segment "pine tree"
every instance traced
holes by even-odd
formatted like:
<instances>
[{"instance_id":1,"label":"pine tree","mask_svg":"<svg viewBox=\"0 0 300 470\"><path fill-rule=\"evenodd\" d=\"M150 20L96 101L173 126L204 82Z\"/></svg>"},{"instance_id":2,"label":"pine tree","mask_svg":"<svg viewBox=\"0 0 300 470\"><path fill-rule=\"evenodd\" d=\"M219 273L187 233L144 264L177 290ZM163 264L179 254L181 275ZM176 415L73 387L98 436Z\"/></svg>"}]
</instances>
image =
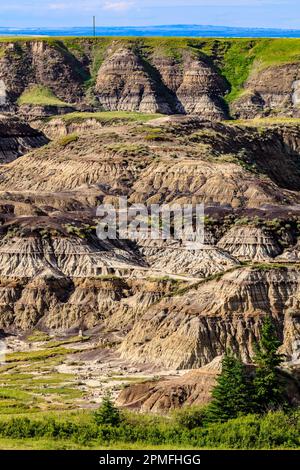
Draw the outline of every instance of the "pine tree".
<instances>
[{"instance_id":1,"label":"pine tree","mask_svg":"<svg viewBox=\"0 0 300 470\"><path fill-rule=\"evenodd\" d=\"M284 356L278 353L278 349L281 344L277 337L275 329L271 318L268 317L264 320L261 332L261 338L259 342L254 360L256 367L256 371L253 384L254 386L258 412L264 412L270 409L275 409L285 404L286 400L284 387L282 381L278 372L278 368L284 360Z\"/></svg>"},{"instance_id":2,"label":"pine tree","mask_svg":"<svg viewBox=\"0 0 300 470\"><path fill-rule=\"evenodd\" d=\"M209 422L219 421L223 422L241 415L249 413L253 411L253 391L252 384L248 376L247 371L245 366L239 358L234 357L231 353L227 352L222 362L222 371L217 380L217 384L213 390L212 395L212 401L208 408L208 413L207 417Z\"/></svg>"},{"instance_id":3,"label":"pine tree","mask_svg":"<svg viewBox=\"0 0 300 470\"><path fill-rule=\"evenodd\" d=\"M97 425L104 425L119 426L122 420L120 412L118 408L114 404L111 399L111 395L109 393L105 395L99 408L94 414L94 419Z\"/></svg>"}]
</instances>

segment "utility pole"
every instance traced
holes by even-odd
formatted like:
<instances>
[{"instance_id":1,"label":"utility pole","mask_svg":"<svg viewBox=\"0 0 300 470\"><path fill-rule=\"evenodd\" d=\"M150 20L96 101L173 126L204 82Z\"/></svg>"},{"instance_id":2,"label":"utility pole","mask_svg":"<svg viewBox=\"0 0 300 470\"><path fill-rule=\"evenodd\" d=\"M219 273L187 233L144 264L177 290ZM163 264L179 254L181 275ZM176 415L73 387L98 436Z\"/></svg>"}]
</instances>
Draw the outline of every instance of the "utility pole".
<instances>
[{"instance_id":1,"label":"utility pole","mask_svg":"<svg viewBox=\"0 0 300 470\"><path fill-rule=\"evenodd\" d=\"M96 34L96 16L93 16L93 35L95 38Z\"/></svg>"}]
</instances>

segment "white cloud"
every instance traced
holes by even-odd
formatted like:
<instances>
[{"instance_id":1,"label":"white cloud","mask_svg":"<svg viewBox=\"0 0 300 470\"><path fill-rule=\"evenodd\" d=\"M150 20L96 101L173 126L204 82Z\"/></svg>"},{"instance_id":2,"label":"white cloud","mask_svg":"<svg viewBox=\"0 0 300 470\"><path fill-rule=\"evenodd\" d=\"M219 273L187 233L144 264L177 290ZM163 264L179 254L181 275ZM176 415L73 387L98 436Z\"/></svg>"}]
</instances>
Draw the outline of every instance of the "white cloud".
<instances>
[{"instance_id":1,"label":"white cloud","mask_svg":"<svg viewBox=\"0 0 300 470\"><path fill-rule=\"evenodd\" d=\"M133 2L129 1L106 1L103 6L103 9L109 11L121 12L126 11L129 9L133 6Z\"/></svg>"},{"instance_id":2,"label":"white cloud","mask_svg":"<svg viewBox=\"0 0 300 470\"><path fill-rule=\"evenodd\" d=\"M64 10L70 7L71 6L67 3L51 3L47 5L47 8L51 10Z\"/></svg>"}]
</instances>

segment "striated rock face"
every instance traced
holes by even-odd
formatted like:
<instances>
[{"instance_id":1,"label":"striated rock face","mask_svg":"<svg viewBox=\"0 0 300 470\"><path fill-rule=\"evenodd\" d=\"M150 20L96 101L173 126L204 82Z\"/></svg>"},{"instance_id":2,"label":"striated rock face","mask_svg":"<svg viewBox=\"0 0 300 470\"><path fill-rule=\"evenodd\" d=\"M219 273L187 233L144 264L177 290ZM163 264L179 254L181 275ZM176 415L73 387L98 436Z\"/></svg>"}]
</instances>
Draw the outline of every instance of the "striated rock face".
<instances>
[{"instance_id":1,"label":"striated rock face","mask_svg":"<svg viewBox=\"0 0 300 470\"><path fill-rule=\"evenodd\" d=\"M246 91L233 105L232 110L235 116L249 119L262 116L276 115L283 116L300 117L299 111L300 99L299 95L300 73L299 64L287 64L269 67L262 70L255 71L250 77L244 85Z\"/></svg>"},{"instance_id":2,"label":"striated rock face","mask_svg":"<svg viewBox=\"0 0 300 470\"><path fill-rule=\"evenodd\" d=\"M201 367L214 359L228 348L240 354L247 362L253 353L255 344L258 337L263 315L271 314L278 327L278 331L283 339L286 351L290 348L292 339L285 327L284 313L287 307L287 303L299 289L299 271L293 268L275 269L265 269L250 268L238 269L226 274L218 281L213 280L199 285L196 289L192 289L180 296L164 299L146 312L135 324L132 330L127 336L122 344L120 349L123 355L139 361L154 362L165 367L181 369Z\"/></svg>"},{"instance_id":3,"label":"striated rock face","mask_svg":"<svg viewBox=\"0 0 300 470\"><path fill-rule=\"evenodd\" d=\"M166 90L162 89L159 85L147 72L141 59L133 51L126 49L122 49L117 51L105 60L100 68L95 89L96 95L104 109L109 110L118 110L137 111L149 113L160 113L171 114L172 110L166 99Z\"/></svg>"},{"instance_id":4,"label":"striated rock face","mask_svg":"<svg viewBox=\"0 0 300 470\"><path fill-rule=\"evenodd\" d=\"M186 38L175 41L171 38L132 38L128 39L104 38L89 38L37 39L23 41L9 40L0 44L0 112L19 112L18 98L33 85L45 87L67 104L71 104L78 110L92 110L97 109L135 111L171 114L195 114L206 120L219 121L229 117L251 118L273 116L299 117L300 90L299 49L297 40L290 49L281 48L280 43L272 40L262 42L254 39L229 41L220 39ZM50 115L49 103L41 103L39 108L20 110L28 119ZM243 72L235 65L239 59L243 64ZM68 107L60 107L59 113L70 111ZM232 102L230 92L239 97Z\"/></svg>"},{"instance_id":5,"label":"striated rock face","mask_svg":"<svg viewBox=\"0 0 300 470\"><path fill-rule=\"evenodd\" d=\"M171 244L161 241L144 240L146 241L138 241L139 251L152 268L161 271L168 273L176 273L200 278L209 276L229 269L240 264L239 261L224 251L212 245L205 245L201 248L195 250L187 249L176 244Z\"/></svg>"},{"instance_id":6,"label":"striated rock face","mask_svg":"<svg viewBox=\"0 0 300 470\"><path fill-rule=\"evenodd\" d=\"M218 246L239 259L245 260L262 261L269 261L282 253L282 249L275 238L264 229L256 227L246 226L235 226L225 234L225 236L219 241Z\"/></svg>"},{"instance_id":7,"label":"striated rock face","mask_svg":"<svg viewBox=\"0 0 300 470\"><path fill-rule=\"evenodd\" d=\"M50 141L40 132L32 128L27 124L15 118L0 115L0 163L7 163L14 160L18 157L31 150L45 145Z\"/></svg>"},{"instance_id":8,"label":"striated rock face","mask_svg":"<svg viewBox=\"0 0 300 470\"><path fill-rule=\"evenodd\" d=\"M271 185L267 184L262 180L258 180L254 175L247 173L236 164L220 164L216 165L200 160L172 161L160 162L150 165L133 186L133 193L129 201L136 203L145 201L149 203L173 202L182 203L196 202L227 204L237 207L242 206L246 200L251 207L258 207L263 204L271 203L275 200L279 201L280 196Z\"/></svg>"},{"instance_id":9,"label":"striated rock face","mask_svg":"<svg viewBox=\"0 0 300 470\"><path fill-rule=\"evenodd\" d=\"M226 118L226 112L224 104L221 99L227 90L227 87L225 82L210 65L206 64L204 61L188 58L184 65L184 72L182 82L176 92L177 97L186 114L195 114L211 120L221 120Z\"/></svg>"},{"instance_id":10,"label":"striated rock face","mask_svg":"<svg viewBox=\"0 0 300 470\"><path fill-rule=\"evenodd\" d=\"M298 44L294 45L295 51L289 55L276 44L276 40L262 43L253 39L241 42L237 39L233 41L194 39L183 39L178 42L172 39L136 38L125 39L107 38L72 38L61 40L35 39L24 41L9 40L0 44L0 112L20 112L29 119L51 115L50 103L42 103L39 107L19 109L18 98L33 85L44 86L67 105L71 103L77 110L91 110L96 109L134 111L171 114L194 114L206 120L219 121L229 117L251 118L269 116L299 117L300 83ZM241 73L236 65L235 54L243 61L248 71L244 84L241 80L247 73ZM232 91L237 92L238 98L233 101L226 96ZM59 113L71 111L69 107L59 107ZM262 60L261 51L270 60Z\"/></svg>"},{"instance_id":11,"label":"striated rock face","mask_svg":"<svg viewBox=\"0 0 300 470\"><path fill-rule=\"evenodd\" d=\"M285 133L286 145L282 143L282 136L274 131L266 147L260 148L260 136L252 130L235 129L231 126L216 125L206 128L204 123L184 116L179 121L170 117L170 122L156 123L149 125L122 125L122 131L117 127L103 127L95 124L84 126L84 124L60 125L57 119L53 126L46 126L43 131L52 135L64 135L69 130L85 132L65 146L55 142L12 163L2 175L0 182L0 191L31 191L47 193L71 191L83 195L88 193L98 195L98 199L110 203L115 201L118 195L127 195L131 203L199 203L229 205L235 208L252 207L259 207L265 204L293 204L299 201L299 194L295 190L300 183L299 152L298 142L299 130L298 125ZM256 171L251 171L252 167L248 162L248 157L258 162ZM236 148L229 154L230 142L236 137ZM269 176L265 174L268 161L273 161ZM278 171L276 176L273 170L276 166ZM186 145L181 145L184 138Z\"/></svg>"},{"instance_id":12,"label":"striated rock face","mask_svg":"<svg viewBox=\"0 0 300 470\"><path fill-rule=\"evenodd\" d=\"M33 84L37 84L42 85L52 90L55 95L68 103L71 102L79 101L83 95L83 73L79 73L83 68L76 58L61 44L57 43L49 44L45 41L26 41L19 43L9 43L5 46L0 58L0 77L2 93L2 102L5 101L5 104L14 103L27 87Z\"/></svg>"},{"instance_id":13,"label":"striated rock face","mask_svg":"<svg viewBox=\"0 0 300 470\"><path fill-rule=\"evenodd\" d=\"M152 62L159 73L165 86L173 93L176 99L175 103L177 112L181 113L197 115L205 119L212 120L220 120L225 119L227 115L226 108L223 101L223 97L228 89L228 86L223 78L217 72L213 65L204 60L185 53L182 59L183 63L181 65L172 58L155 56Z\"/></svg>"},{"instance_id":14,"label":"striated rock face","mask_svg":"<svg viewBox=\"0 0 300 470\"><path fill-rule=\"evenodd\" d=\"M12 276L29 278L34 277L47 270L54 272L66 277L89 277L112 274L117 275L123 274L126 270L140 267L133 255L119 249L115 249L111 244L103 242L101 243L97 238L87 241L74 237L62 237L58 238L52 237L43 238L39 236L15 237L9 234L0 241L0 271L3 276Z\"/></svg>"},{"instance_id":15,"label":"striated rock face","mask_svg":"<svg viewBox=\"0 0 300 470\"><path fill-rule=\"evenodd\" d=\"M210 65L198 59L187 56L184 61L183 72L171 59L163 58L155 58L152 66L132 51L127 49L119 49L106 59L99 70L95 91L101 105L107 110L126 110L153 113L158 112L166 114L178 113L187 114L196 114L206 119L213 120L220 120L226 117L225 106L221 99L227 90L225 82Z\"/></svg>"},{"instance_id":16,"label":"striated rock face","mask_svg":"<svg viewBox=\"0 0 300 470\"><path fill-rule=\"evenodd\" d=\"M276 260L281 261L296 262L300 261L300 244L298 239L298 242L294 245L287 248L286 248L280 256L278 256Z\"/></svg>"},{"instance_id":17,"label":"striated rock face","mask_svg":"<svg viewBox=\"0 0 300 470\"><path fill-rule=\"evenodd\" d=\"M288 359L299 357L299 273L298 258L289 258L288 253L297 252L299 234L299 192L300 182L299 159L300 137L298 124L261 128L203 122L199 117L169 116L147 122L105 123L95 120L73 119L57 119L43 125L55 141L1 166L0 191L0 326L7 332L23 333L33 328L64 332L80 328L102 339L114 338L110 347L114 353L133 364L140 363L143 367L173 369L196 369L209 363L229 348L240 354L246 362L252 358L264 315L272 315ZM206 202L205 245L198 249L183 249L182 243L176 241L122 240L100 241L96 236L96 206L103 202L116 205L121 194L131 202L162 203ZM150 410L172 407L184 402L205 401L209 394L204 379L197 378L195 385L186 377L187 389L181 383L148 385L134 396L125 398L135 407L138 402ZM71 132L79 134L68 139L60 139Z\"/></svg>"}]
</instances>

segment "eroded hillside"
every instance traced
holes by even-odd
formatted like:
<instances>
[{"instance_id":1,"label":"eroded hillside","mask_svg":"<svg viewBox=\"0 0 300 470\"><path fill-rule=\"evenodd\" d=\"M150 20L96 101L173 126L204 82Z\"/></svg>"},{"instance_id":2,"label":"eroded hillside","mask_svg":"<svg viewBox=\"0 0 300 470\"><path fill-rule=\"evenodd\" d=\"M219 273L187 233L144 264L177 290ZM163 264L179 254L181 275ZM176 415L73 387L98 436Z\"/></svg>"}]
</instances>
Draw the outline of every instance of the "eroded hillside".
<instances>
[{"instance_id":1,"label":"eroded hillside","mask_svg":"<svg viewBox=\"0 0 300 470\"><path fill-rule=\"evenodd\" d=\"M0 111L17 111L31 120L36 117L67 113L73 110L139 111L149 113L178 114L195 114L204 119L219 120L228 117L250 118L275 115L293 117L299 117L299 61L300 41L296 39L228 39L124 38L76 38L40 39L0 40Z\"/></svg>"},{"instance_id":2,"label":"eroded hillside","mask_svg":"<svg viewBox=\"0 0 300 470\"><path fill-rule=\"evenodd\" d=\"M229 347L249 363L253 356L264 317L272 315L288 363L293 366L299 364L300 202L300 125L298 119L223 120L228 114L227 103L233 90L221 69L221 62L230 51L230 41L223 52L215 44L213 60L208 58L208 43L183 47L182 57L167 56L150 41L147 46L133 42L107 40L96 53L94 40L76 40L67 44L54 41L2 43L0 65L3 115L0 119L0 329L4 336L16 335L24 341L33 336L77 339L65 355L78 361L77 366L58 364L58 371L71 369L85 382L97 380L97 374L117 370L137 377L139 372L151 377L158 373L175 374L191 369L196 371L169 381L154 381L127 389L120 395L119 404L154 411L175 407L183 403L202 403L208 401L222 355ZM119 196L126 196L130 204L205 204L205 244L188 250L180 241L141 239L100 240L97 236L97 206L103 202L117 206ZM24 53L28 64L28 81L19 82ZM11 89L6 84L5 60L10 65ZM11 110L18 110L19 117L9 115ZM70 80L61 85L64 72ZM53 70L44 70L46 62ZM88 368L90 372L89 379L84 376Z\"/></svg>"}]
</instances>

